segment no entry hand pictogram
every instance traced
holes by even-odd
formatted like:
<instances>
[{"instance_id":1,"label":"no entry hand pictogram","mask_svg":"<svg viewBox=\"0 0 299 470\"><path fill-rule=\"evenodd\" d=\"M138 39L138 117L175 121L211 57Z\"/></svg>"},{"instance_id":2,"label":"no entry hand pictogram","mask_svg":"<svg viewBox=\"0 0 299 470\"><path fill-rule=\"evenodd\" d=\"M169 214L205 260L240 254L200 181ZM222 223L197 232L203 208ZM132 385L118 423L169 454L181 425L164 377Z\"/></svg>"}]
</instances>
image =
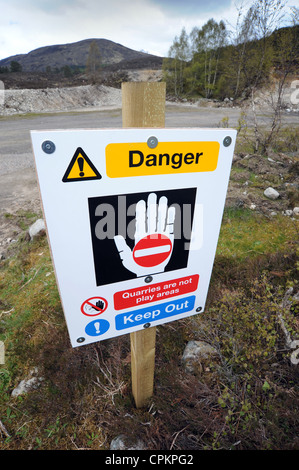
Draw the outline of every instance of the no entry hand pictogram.
<instances>
[{"instance_id":1,"label":"no entry hand pictogram","mask_svg":"<svg viewBox=\"0 0 299 470\"><path fill-rule=\"evenodd\" d=\"M101 314L107 309L108 303L105 298L99 297L91 297L82 303L81 307L81 311L84 315L91 316L96 316Z\"/></svg>"},{"instance_id":2,"label":"no entry hand pictogram","mask_svg":"<svg viewBox=\"0 0 299 470\"><path fill-rule=\"evenodd\" d=\"M151 192L148 197L147 203L143 200L138 201L136 208L136 217L135 246L133 252L126 243L125 239L120 235L115 236L114 240L124 267L138 276L148 275L157 272L163 272L171 257L174 238L175 207L168 207L168 201L166 197L162 196L157 205L157 195Z\"/></svg>"}]
</instances>

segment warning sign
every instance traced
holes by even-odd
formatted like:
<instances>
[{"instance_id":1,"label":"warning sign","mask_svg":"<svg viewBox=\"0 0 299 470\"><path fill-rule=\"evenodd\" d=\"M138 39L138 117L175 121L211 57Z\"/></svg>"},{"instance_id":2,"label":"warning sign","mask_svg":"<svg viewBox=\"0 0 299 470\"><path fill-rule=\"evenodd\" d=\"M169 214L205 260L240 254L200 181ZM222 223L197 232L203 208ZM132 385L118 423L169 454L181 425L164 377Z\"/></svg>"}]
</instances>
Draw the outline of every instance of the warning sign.
<instances>
[{"instance_id":1,"label":"warning sign","mask_svg":"<svg viewBox=\"0 0 299 470\"><path fill-rule=\"evenodd\" d=\"M31 131L31 135L43 209L55 272L72 347L81 346L196 315L205 315L205 307L223 214L237 131L228 128L208 129L193 129L128 128L124 129L92 129Z\"/></svg>"},{"instance_id":2,"label":"warning sign","mask_svg":"<svg viewBox=\"0 0 299 470\"><path fill-rule=\"evenodd\" d=\"M93 164L90 160L85 153L82 148L77 148L77 149L61 181L66 182L87 180L101 179L101 176Z\"/></svg>"}]
</instances>

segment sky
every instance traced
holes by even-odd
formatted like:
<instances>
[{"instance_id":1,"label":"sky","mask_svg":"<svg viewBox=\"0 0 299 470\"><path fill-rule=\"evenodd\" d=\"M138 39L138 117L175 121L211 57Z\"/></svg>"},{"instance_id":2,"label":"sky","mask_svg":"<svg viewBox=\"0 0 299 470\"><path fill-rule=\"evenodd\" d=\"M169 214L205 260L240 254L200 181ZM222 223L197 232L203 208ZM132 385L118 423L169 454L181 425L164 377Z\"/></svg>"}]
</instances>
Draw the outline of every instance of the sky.
<instances>
[{"instance_id":1,"label":"sky","mask_svg":"<svg viewBox=\"0 0 299 470\"><path fill-rule=\"evenodd\" d=\"M236 2L251 4L250 0L0 0L0 60L18 54L25 54L37 48L50 45L70 43L91 38L102 38L111 40L122 45L138 51L142 50L151 54L166 57L175 37L180 35L184 26L188 35L195 26L201 28L211 17L218 21L223 20L228 22L232 25L236 23L237 13ZM287 5L299 7L299 0L286 0Z\"/></svg>"}]
</instances>

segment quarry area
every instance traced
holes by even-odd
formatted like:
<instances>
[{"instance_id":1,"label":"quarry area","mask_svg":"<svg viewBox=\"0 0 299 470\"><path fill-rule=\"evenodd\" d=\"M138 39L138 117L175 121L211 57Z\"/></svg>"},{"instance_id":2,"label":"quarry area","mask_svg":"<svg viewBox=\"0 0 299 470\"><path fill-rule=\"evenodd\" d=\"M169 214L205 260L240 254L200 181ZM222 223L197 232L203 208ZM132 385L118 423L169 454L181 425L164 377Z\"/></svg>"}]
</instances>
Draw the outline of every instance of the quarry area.
<instances>
[{"instance_id":1,"label":"quarry area","mask_svg":"<svg viewBox=\"0 0 299 470\"><path fill-rule=\"evenodd\" d=\"M117 88L103 84L93 85L87 84L85 85L60 87L34 88L16 88L5 89L4 84L0 92L0 117L19 114L36 113L53 113L77 111L102 110L121 108L121 88L120 83ZM223 108L248 108L251 104L245 100L241 102L239 101L235 103L231 97L226 97L223 101L201 98L196 100L178 99L171 97L167 97L167 104L174 104L183 106ZM297 91L296 80L290 80L285 89L282 101L282 109L288 115L294 114L294 122L298 121L299 111L299 92ZM162 70L133 70L128 72L125 78L129 81L159 81L162 77ZM260 90L256 96L256 106L264 112L271 112L272 104L276 94L275 87L274 90Z\"/></svg>"}]
</instances>

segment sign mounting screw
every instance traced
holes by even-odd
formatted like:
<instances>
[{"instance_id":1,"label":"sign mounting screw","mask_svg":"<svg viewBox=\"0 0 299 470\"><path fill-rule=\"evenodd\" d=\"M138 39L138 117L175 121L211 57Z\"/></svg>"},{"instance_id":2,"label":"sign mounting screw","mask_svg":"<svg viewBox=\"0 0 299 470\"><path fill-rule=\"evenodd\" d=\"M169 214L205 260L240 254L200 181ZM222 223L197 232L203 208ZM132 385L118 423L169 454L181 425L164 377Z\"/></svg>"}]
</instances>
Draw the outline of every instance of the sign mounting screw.
<instances>
[{"instance_id":1,"label":"sign mounting screw","mask_svg":"<svg viewBox=\"0 0 299 470\"><path fill-rule=\"evenodd\" d=\"M230 136L226 136L223 141L223 145L226 147L230 146L231 142L232 142L232 138Z\"/></svg>"},{"instance_id":2,"label":"sign mounting screw","mask_svg":"<svg viewBox=\"0 0 299 470\"><path fill-rule=\"evenodd\" d=\"M51 141L44 141L41 146L43 151L48 154L51 154L56 151L54 150L56 149L55 144Z\"/></svg>"},{"instance_id":3,"label":"sign mounting screw","mask_svg":"<svg viewBox=\"0 0 299 470\"><path fill-rule=\"evenodd\" d=\"M154 136L150 136L147 141L147 143L148 147L152 149L156 147L157 147L158 143L158 139Z\"/></svg>"}]
</instances>

